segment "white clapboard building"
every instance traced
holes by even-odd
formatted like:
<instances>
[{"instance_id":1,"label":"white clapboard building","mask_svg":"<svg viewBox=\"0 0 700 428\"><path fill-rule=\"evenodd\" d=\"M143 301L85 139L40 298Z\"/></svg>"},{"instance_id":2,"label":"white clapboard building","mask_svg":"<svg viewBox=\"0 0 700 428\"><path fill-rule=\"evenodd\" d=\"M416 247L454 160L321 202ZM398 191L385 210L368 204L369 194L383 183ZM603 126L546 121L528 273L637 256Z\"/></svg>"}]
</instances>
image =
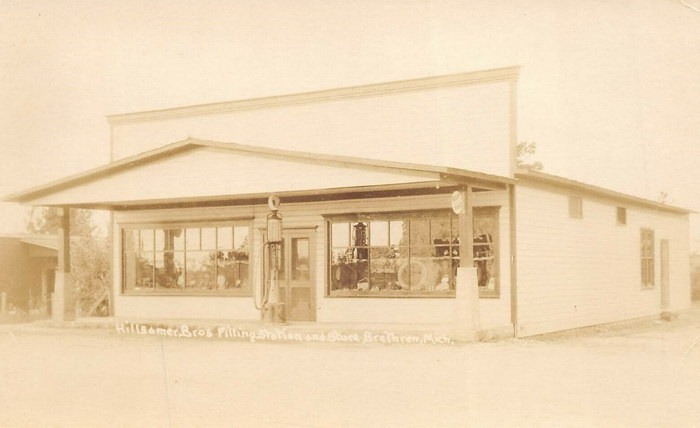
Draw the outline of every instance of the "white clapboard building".
<instances>
[{"instance_id":1,"label":"white clapboard building","mask_svg":"<svg viewBox=\"0 0 700 428\"><path fill-rule=\"evenodd\" d=\"M113 309L116 319L203 319L253 322L261 320L261 305L270 276L266 238L269 195L279 196L284 238L278 284L288 323L437 326L505 336L523 336L686 310L690 305L688 210L639 198L545 173L516 169L518 67L378 84L110 116L112 161L108 165L9 196L4 200L43 206L107 209L113 211ZM74 316L66 239L61 240L54 315L69 319Z\"/></svg>"}]
</instances>

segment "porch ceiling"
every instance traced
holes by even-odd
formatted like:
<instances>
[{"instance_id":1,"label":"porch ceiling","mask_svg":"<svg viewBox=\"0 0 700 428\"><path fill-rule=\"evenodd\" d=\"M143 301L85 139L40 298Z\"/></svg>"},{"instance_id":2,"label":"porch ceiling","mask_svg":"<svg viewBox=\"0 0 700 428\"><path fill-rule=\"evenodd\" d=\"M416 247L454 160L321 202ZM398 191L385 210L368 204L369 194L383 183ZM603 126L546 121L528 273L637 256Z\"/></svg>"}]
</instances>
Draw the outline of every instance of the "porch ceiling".
<instances>
[{"instance_id":1,"label":"porch ceiling","mask_svg":"<svg viewBox=\"0 0 700 428\"><path fill-rule=\"evenodd\" d=\"M482 188L498 188L512 179L447 168L343 157L338 157L198 140L189 139L149 152L115 162L109 165L3 198L6 201L35 205L117 209L132 206L146 206L179 203L205 203L215 201L257 199L273 193L290 196L339 194L363 191L385 191L427 188L438 184L455 185L477 182Z\"/></svg>"}]
</instances>

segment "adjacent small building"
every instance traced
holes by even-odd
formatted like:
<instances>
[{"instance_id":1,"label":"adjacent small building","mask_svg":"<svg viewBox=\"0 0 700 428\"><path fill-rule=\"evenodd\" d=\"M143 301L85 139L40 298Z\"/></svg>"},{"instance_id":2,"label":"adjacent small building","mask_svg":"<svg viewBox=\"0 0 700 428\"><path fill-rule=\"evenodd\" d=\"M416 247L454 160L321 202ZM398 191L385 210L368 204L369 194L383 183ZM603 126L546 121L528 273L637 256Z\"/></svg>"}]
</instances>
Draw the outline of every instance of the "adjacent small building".
<instances>
[{"instance_id":1,"label":"adjacent small building","mask_svg":"<svg viewBox=\"0 0 700 428\"><path fill-rule=\"evenodd\" d=\"M4 294L2 311L4 315L16 309L26 314L31 311L42 316L50 314L50 305L54 284L54 274L57 263L57 239L55 235L26 234L7 234L0 236L0 294Z\"/></svg>"},{"instance_id":2,"label":"adjacent small building","mask_svg":"<svg viewBox=\"0 0 700 428\"><path fill-rule=\"evenodd\" d=\"M289 322L436 326L507 336L523 336L685 310L690 306L688 210L651 201L548 174L516 168L518 67L279 96L111 116L111 164L4 198L31 205L109 209L113 212L114 315L122 319L192 319L259 320L262 295L269 277L265 243L269 195L278 195L284 228L279 285ZM61 316L72 316L69 266L66 222L60 237L57 285Z\"/></svg>"}]
</instances>

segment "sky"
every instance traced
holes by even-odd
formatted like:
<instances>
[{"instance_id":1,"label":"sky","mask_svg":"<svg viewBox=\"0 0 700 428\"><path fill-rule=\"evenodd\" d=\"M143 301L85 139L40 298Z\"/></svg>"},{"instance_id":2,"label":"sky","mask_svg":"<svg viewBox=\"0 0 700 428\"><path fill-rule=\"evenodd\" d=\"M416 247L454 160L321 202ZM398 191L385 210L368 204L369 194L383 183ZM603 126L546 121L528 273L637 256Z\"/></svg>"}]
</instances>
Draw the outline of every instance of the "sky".
<instances>
[{"instance_id":1,"label":"sky","mask_svg":"<svg viewBox=\"0 0 700 428\"><path fill-rule=\"evenodd\" d=\"M0 194L7 194L109 162L109 129L105 115L348 86L518 65L522 67L518 87L518 140L537 142L537 159L544 163L545 171L654 200L664 191L672 204L700 211L700 44L700 0L583 0L437 1L433 0L337 1L284 1L280 0L234 1L64 1L0 0L0 157ZM0 232L22 231L24 209L0 203ZM694 214L691 233L700 248L700 220Z\"/></svg>"}]
</instances>

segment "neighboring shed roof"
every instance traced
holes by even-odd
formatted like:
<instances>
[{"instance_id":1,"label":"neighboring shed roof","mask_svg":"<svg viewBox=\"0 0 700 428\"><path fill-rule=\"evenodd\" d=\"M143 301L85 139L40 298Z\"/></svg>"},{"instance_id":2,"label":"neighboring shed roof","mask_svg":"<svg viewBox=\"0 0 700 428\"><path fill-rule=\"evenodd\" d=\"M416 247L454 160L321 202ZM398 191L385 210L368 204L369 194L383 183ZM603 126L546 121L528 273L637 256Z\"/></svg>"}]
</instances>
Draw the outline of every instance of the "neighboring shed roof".
<instances>
[{"instance_id":1,"label":"neighboring shed roof","mask_svg":"<svg viewBox=\"0 0 700 428\"><path fill-rule=\"evenodd\" d=\"M113 162L107 165L81 173L69 176L51 183L6 196L1 200L7 202L31 202L48 195L89 183L117 174L135 170L139 167L161 160L203 149L214 149L224 153L235 153L267 159L280 159L291 162L304 163L307 167L297 173L299 177L303 177L304 173L321 166L331 166L337 170L344 168L367 169L375 172L377 185L392 183L381 181L385 177L394 177L405 176L402 181L416 181L465 180L485 186L503 186L509 183L515 183L514 179L455 168L378 160L355 157L331 155L276 149L232 143L219 142L188 138L188 139L137 155ZM71 201L65 201L60 204L71 205ZM320 188L327 183L318 183ZM157 181L160 177L150 177Z\"/></svg>"},{"instance_id":2,"label":"neighboring shed roof","mask_svg":"<svg viewBox=\"0 0 700 428\"><path fill-rule=\"evenodd\" d=\"M48 249L57 250L57 245L58 241L56 235L39 234L29 233L17 233L15 234L0 234L0 239L4 238L9 239L14 239L18 240L23 243Z\"/></svg>"},{"instance_id":3,"label":"neighboring shed roof","mask_svg":"<svg viewBox=\"0 0 700 428\"><path fill-rule=\"evenodd\" d=\"M684 208L670 205L647 199L641 198L601 187L554 175L528 169L518 169L515 175L518 180L531 180L536 182L549 184L589 193L596 195L618 200L623 202L663 211L683 214L694 213L694 211Z\"/></svg>"}]
</instances>

